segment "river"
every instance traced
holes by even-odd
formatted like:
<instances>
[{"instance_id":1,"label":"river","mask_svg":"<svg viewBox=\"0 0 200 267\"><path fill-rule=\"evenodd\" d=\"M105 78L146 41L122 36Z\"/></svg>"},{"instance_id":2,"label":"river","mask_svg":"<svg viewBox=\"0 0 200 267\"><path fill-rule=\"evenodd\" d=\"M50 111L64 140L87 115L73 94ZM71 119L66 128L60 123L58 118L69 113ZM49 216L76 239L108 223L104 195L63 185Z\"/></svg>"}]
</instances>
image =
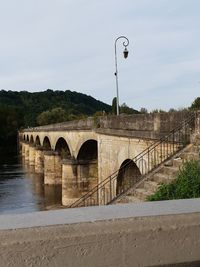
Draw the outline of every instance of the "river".
<instances>
[{"instance_id":1,"label":"river","mask_svg":"<svg viewBox=\"0 0 200 267\"><path fill-rule=\"evenodd\" d=\"M49 210L54 209L61 208L61 186L45 186L43 183L43 176L35 173L33 169L23 163L20 157L11 155L13 156L8 156L0 157L0 214L13 214L26 213L36 211Z\"/></svg>"}]
</instances>

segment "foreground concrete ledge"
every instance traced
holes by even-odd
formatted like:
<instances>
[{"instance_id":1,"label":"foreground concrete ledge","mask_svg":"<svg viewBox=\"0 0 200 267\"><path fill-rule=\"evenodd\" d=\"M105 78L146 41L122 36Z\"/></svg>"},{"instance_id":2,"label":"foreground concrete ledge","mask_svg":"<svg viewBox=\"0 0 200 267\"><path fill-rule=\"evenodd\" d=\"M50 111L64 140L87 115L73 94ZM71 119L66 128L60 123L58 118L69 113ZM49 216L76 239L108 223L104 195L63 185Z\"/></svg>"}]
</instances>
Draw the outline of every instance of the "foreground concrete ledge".
<instances>
[{"instance_id":1,"label":"foreground concrete ledge","mask_svg":"<svg viewBox=\"0 0 200 267\"><path fill-rule=\"evenodd\" d=\"M2 230L0 230L0 267L25 267L29 266L36 267L40 266L59 267L113 267L162 266L181 267L200 266L200 199L193 199L189 200L167 201L136 204L130 204L60 210L16 215L8 215L0 216L0 225Z\"/></svg>"},{"instance_id":2,"label":"foreground concrete ledge","mask_svg":"<svg viewBox=\"0 0 200 267\"><path fill-rule=\"evenodd\" d=\"M22 214L18 214L0 215L0 230L4 230L26 228L49 226L58 225L72 224L92 222L123 219L142 217L155 216L182 214L200 213L200 198L197 199L178 200L164 201L152 202L148 202L133 204L123 204L104 206L79 208L37 212Z\"/></svg>"}]
</instances>

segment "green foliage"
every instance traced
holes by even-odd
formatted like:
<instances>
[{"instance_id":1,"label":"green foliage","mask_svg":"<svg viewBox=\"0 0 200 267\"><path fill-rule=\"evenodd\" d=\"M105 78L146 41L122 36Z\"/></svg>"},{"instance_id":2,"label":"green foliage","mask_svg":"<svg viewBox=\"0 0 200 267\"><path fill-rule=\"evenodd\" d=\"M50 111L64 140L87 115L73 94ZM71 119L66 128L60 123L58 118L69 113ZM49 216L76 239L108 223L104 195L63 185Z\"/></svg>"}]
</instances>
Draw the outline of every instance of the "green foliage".
<instances>
[{"instance_id":1,"label":"green foliage","mask_svg":"<svg viewBox=\"0 0 200 267\"><path fill-rule=\"evenodd\" d=\"M159 190L153 195L149 197L148 198L149 201L168 200L175 199L179 199L196 198L200 197L200 161L198 160L191 160L193 161L188 161L184 163L182 168L179 172L175 181L172 183L168 185L164 184L160 186Z\"/></svg>"},{"instance_id":2,"label":"green foliage","mask_svg":"<svg viewBox=\"0 0 200 267\"><path fill-rule=\"evenodd\" d=\"M188 110L188 108L181 108L183 107L177 109L171 108L170 108L168 112L187 112Z\"/></svg>"},{"instance_id":3,"label":"green foliage","mask_svg":"<svg viewBox=\"0 0 200 267\"><path fill-rule=\"evenodd\" d=\"M41 114L37 116L37 123L40 125L45 125L50 124L57 123L61 122L66 121L68 120L68 116L65 110L59 107L60 108L55 108L51 110L42 112Z\"/></svg>"},{"instance_id":4,"label":"green foliage","mask_svg":"<svg viewBox=\"0 0 200 267\"><path fill-rule=\"evenodd\" d=\"M48 89L47 91L31 93L25 91L17 92L1 90L0 95L0 151L8 148L8 145L16 147L17 131L20 127L31 127L39 125L76 119L81 119L86 116L94 114L97 110L105 110L107 113L111 111L111 106L104 103L84 94L68 91L55 91Z\"/></svg>"},{"instance_id":5,"label":"green foliage","mask_svg":"<svg viewBox=\"0 0 200 267\"><path fill-rule=\"evenodd\" d=\"M148 110L146 108L142 107L141 106L140 113L143 114L147 114L148 112Z\"/></svg>"},{"instance_id":6,"label":"green foliage","mask_svg":"<svg viewBox=\"0 0 200 267\"><path fill-rule=\"evenodd\" d=\"M115 96L112 101L112 113L113 115L117 113L117 99Z\"/></svg>"},{"instance_id":7,"label":"green foliage","mask_svg":"<svg viewBox=\"0 0 200 267\"><path fill-rule=\"evenodd\" d=\"M141 113L136 110L127 106L126 103L123 103L120 107L120 113L131 114L138 114Z\"/></svg>"},{"instance_id":8,"label":"green foliage","mask_svg":"<svg viewBox=\"0 0 200 267\"><path fill-rule=\"evenodd\" d=\"M127 106L126 103L124 103L119 107L120 115L121 113L128 114L136 114L141 113L136 110ZM117 99L115 96L112 101L112 113L113 115L117 113Z\"/></svg>"},{"instance_id":9,"label":"green foliage","mask_svg":"<svg viewBox=\"0 0 200 267\"><path fill-rule=\"evenodd\" d=\"M111 112L111 107L104 103L84 94L68 91L70 90L64 91L54 91L49 89L43 92L38 92L30 93L25 91L19 92L6 91L2 90L0 92L0 104L3 103L8 106L20 108L23 114L24 122L24 127L33 126L37 126L37 116L41 114L41 113L45 111L49 111L55 108L62 108L66 112L68 116L72 115L79 116L83 114L87 115L91 115L98 110L104 110L107 112Z\"/></svg>"},{"instance_id":10,"label":"green foliage","mask_svg":"<svg viewBox=\"0 0 200 267\"><path fill-rule=\"evenodd\" d=\"M150 112L152 113L165 113L167 112L161 109L155 109Z\"/></svg>"},{"instance_id":11,"label":"green foliage","mask_svg":"<svg viewBox=\"0 0 200 267\"><path fill-rule=\"evenodd\" d=\"M168 112L177 112L177 110L173 108L170 108Z\"/></svg>"},{"instance_id":12,"label":"green foliage","mask_svg":"<svg viewBox=\"0 0 200 267\"><path fill-rule=\"evenodd\" d=\"M197 97L193 102L190 108L192 110L196 110L200 109L200 97Z\"/></svg>"},{"instance_id":13,"label":"green foliage","mask_svg":"<svg viewBox=\"0 0 200 267\"><path fill-rule=\"evenodd\" d=\"M7 152L9 152L16 149L17 132L19 128L23 125L23 117L20 108L12 107L10 107L6 105L0 104L0 126L1 124L0 131L0 153L1 151L6 149Z\"/></svg>"}]
</instances>

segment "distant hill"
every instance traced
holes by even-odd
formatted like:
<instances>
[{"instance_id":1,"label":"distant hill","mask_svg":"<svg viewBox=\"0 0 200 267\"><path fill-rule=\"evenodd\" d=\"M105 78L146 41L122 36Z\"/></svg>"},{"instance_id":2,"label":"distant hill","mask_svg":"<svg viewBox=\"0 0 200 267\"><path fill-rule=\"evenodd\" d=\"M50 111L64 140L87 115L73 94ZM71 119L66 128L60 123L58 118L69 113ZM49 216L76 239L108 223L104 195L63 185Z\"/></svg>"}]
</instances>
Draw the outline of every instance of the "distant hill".
<instances>
[{"instance_id":1,"label":"distant hill","mask_svg":"<svg viewBox=\"0 0 200 267\"><path fill-rule=\"evenodd\" d=\"M0 93L0 149L8 144L12 145L16 143L16 137L17 131L20 127L35 126L37 125L37 117L42 113L53 110L59 111L60 110L65 113L63 118L67 120L71 118L77 118L86 115L86 116L91 115L98 111L104 111L108 113L111 112L111 106L100 101L99 101L92 97L81 93L73 92L69 90L65 91L54 91L49 89L42 92L36 92L32 93L25 91L18 92L1 90Z\"/></svg>"},{"instance_id":2,"label":"distant hill","mask_svg":"<svg viewBox=\"0 0 200 267\"><path fill-rule=\"evenodd\" d=\"M36 119L39 114L45 111L50 110L56 108L61 108L65 110L67 114L79 115L81 114L88 115L92 115L97 111L101 111L105 110L107 112L111 112L111 106L100 101L99 101L92 97L81 93L73 92L69 90L65 91L54 91L49 89L43 92L36 92L32 93L25 91L18 92L1 90L0 93L0 106L6 106L17 109L23 114L23 119L24 121L23 126L33 126L37 125Z\"/></svg>"}]
</instances>

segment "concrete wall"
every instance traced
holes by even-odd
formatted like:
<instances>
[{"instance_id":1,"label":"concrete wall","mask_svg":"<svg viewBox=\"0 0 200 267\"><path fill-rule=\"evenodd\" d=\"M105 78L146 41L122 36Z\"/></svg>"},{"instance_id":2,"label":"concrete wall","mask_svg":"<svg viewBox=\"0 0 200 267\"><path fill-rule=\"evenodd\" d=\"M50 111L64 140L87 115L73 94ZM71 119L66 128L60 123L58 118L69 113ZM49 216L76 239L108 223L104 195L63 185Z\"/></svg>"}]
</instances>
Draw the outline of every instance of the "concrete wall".
<instances>
[{"instance_id":1,"label":"concrete wall","mask_svg":"<svg viewBox=\"0 0 200 267\"><path fill-rule=\"evenodd\" d=\"M54 266L61 267L66 266L77 267L81 266L94 267L107 267L168 266L200 266L200 218L200 200L190 200L168 201L164 202L121 205L64 210L60 211L40 212L25 215L6 215L0 216L0 255L1 257L0 266L5 267L9 266L22 267Z\"/></svg>"},{"instance_id":2,"label":"concrete wall","mask_svg":"<svg viewBox=\"0 0 200 267\"><path fill-rule=\"evenodd\" d=\"M98 139L98 161L99 181L100 181L106 178L113 173L119 169L122 164L125 160L134 158L136 156L144 150L154 142L155 141L149 141L136 138L133 138L119 137L107 135L99 134ZM142 167L141 165L137 167L141 170L142 173Z\"/></svg>"}]
</instances>

